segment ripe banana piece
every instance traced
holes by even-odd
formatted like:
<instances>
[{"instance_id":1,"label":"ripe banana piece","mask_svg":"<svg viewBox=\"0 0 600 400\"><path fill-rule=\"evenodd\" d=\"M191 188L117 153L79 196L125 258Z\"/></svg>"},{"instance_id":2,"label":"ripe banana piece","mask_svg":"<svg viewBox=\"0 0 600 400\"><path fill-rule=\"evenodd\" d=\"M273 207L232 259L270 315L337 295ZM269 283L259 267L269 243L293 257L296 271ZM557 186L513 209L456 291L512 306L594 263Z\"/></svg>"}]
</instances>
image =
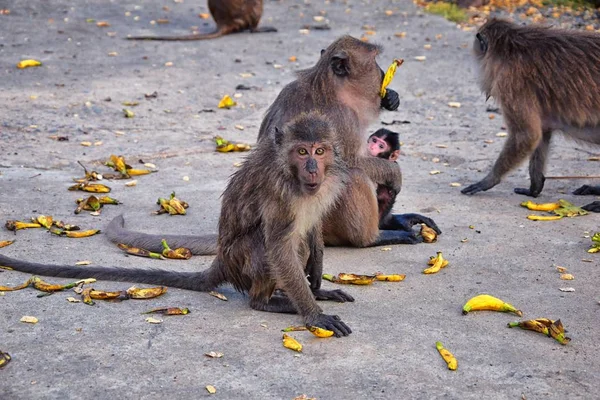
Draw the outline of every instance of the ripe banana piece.
<instances>
[{"instance_id":1,"label":"ripe banana piece","mask_svg":"<svg viewBox=\"0 0 600 400\"><path fill-rule=\"evenodd\" d=\"M424 270L423 271L424 274L433 274L439 272L441 268L445 267L448 263L444 264L445 260L446 261L443 257L441 252L437 252L437 257L433 258L433 262L432 266Z\"/></svg>"},{"instance_id":2,"label":"ripe banana piece","mask_svg":"<svg viewBox=\"0 0 600 400\"><path fill-rule=\"evenodd\" d=\"M134 286L126 290L128 296L132 299L147 299L157 297L167 292L167 287L163 286L148 288L141 289Z\"/></svg>"},{"instance_id":3,"label":"ripe banana piece","mask_svg":"<svg viewBox=\"0 0 600 400\"><path fill-rule=\"evenodd\" d=\"M527 216L528 219L534 221L549 221L558 220L562 218L563 217L558 215L552 216L544 216L534 215L531 215Z\"/></svg>"},{"instance_id":4,"label":"ripe banana piece","mask_svg":"<svg viewBox=\"0 0 600 400\"><path fill-rule=\"evenodd\" d=\"M302 350L302 345L298 342L292 337L284 333L283 336L283 346L290 349L299 352L303 351Z\"/></svg>"},{"instance_id":5,"label":"ripe banana piece","mask_svg":"<svg viewBox=\"0 0 600 400\"><path fill-rule=\"evenodd\" d=\"M451 352L444 348L442 343L438 341L436 343L436 347L438 351L446 363L447 363L448 369L452 370L456 370L458 366L458 364L457 359L453 356Z\"/></svg>"},{"instance_id":6,"label":"ripe banana piece","mask_svg":"<svg viewBox=\"0 0 600 400\"><path fill-rule=\"evenodd\" d=\"M334 335L334 332L326 329L314 326L311 326L307 328L312 334L320 338L325 338L330 337Z\"/></svg>"},{"instance_id":7,"label":"ripe banana piece","mask_svg":"<svg viewBox=\"0 0 600 400\"><path fill-rule=\"evenodd\" d=\"M490 295L484 294L473 297L463 306L463 313L465 315L471 311L488 310L493 311L508 312L512 312L516 314L521 317L523 316L523 313L512 305Z\"/></svg>"},{"instance_id":8,"label":"ripe banana piece","mask_svg":"<svg viewBox=\"0 0 600 400\"><path fill-rule=\"evenodd\" d=\"M552 203L535 203L529 200L521 203L520 205L529 209L529 210L540 211L552 211L557 209L561 207L561 206L558 202Z\"/></svg>"},{"instance_id":9,"label":"ripe banana piece","mask_svg":"<svg viewBox=\"0 0 600 400\"><path fill-rule=\"evenodd\" d=\"M403 64L404 60L402 59L394 59L393 63L390 65L385 74L380 90L380 94L381 98L384 98L386 94L387 90L386 89L387 87L391 82L396 72L397 67Z\"/></svg>"}]
</instances>

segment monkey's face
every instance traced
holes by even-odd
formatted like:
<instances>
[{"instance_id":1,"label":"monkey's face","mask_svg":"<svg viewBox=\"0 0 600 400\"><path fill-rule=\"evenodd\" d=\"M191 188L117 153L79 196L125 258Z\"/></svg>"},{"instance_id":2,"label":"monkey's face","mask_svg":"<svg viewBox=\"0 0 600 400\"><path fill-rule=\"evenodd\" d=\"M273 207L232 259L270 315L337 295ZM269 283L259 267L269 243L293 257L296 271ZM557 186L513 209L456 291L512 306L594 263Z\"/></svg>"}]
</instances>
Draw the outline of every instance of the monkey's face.
<instances>
[{"instance_id":1,"label":"monkey's face","mask_svg":"<svg viewBox=\"0 0 600 400\"><path fill-rule=\"evenodd\" d=\"M327 167L333 163L333 150L331 146L325 143L317 142L313 143L305 142L301 142L292 149L290 153L290 162L296 175L300 185L300 189L303 194L310 195L316 194L319 190L326 177Z\"/></svg>"},{"instance_id":2,"label":"monkey's face","mask_svg":"<svg viewBox=\"0 0 600 400\"><path fill-rule=\"evenodd\" d=\"M374 134L369 137L368 142L368 153L372 156L395 161L399 158L400 150L393 151L390 143L388 143L386 136L380 137Z\"/></svg>"}]
</instances>

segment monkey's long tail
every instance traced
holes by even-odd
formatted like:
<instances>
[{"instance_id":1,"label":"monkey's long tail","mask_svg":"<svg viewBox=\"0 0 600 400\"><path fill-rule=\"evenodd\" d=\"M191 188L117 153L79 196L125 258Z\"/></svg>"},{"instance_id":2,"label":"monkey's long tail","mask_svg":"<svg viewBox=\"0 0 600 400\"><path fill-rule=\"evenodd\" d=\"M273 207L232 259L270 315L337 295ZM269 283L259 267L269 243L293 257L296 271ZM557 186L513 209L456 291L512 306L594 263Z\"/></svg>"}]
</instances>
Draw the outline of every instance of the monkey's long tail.
<instances>
[{"instance_id":1,"label":"monkey's long tail","mask_svg":"<svg viewBox=\"0 0 600 400\"><path fill-rule=\"evenodd\" d=\"M171 248L177 248L182 247L190 249L193 255L216 255L217 251L217 234L210 234L198 236L188 235L171 235L167 234L163 235L149 234L131 231L124 229L124 219L122 215L119 215L110 222L104 232L112 242L125 244L129 246L141 248L154 252L161 253L163 249L161 244L161 240L165 239Z\"/></svg>"},{"instance_id":2,"label":"monkey's long tail","mask_svg":"<svg viewBox=\"0 0 600 400\"><path fill-rule=\"evenodd\" d=\"M180 272L157 269L133 269L118 267L112 267L90 266L85 268L72 266L34 263L15 259L0 255L0 266L9 267L17 271L38 275L67 278L83 279L88 278L94 278L99 280L120 281L161 285L177 288L199 291L210 291L224 281L215 263L209 269L199 272Z\"/></svg>"}]
</instances>

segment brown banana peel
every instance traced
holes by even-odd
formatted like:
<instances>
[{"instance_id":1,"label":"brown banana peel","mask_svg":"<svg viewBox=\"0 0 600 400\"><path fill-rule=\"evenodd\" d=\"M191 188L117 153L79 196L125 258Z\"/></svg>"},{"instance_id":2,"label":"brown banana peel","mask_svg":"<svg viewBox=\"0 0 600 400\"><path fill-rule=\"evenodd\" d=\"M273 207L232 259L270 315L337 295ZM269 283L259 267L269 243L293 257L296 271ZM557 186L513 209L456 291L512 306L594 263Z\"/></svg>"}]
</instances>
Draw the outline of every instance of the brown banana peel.
<instances>
[{"instance_id":1,"label":"brown banana peel","mask_svg":"<svg viewBox=\"0 0 600 400\"><path fill-rule=\"evenodd\" d=\"M127 289L127 293L130 299L148 299L157 297L167 292L167 287L163 286L148 288L138 288L134 286Z\"/></svg>"}]
</instances>

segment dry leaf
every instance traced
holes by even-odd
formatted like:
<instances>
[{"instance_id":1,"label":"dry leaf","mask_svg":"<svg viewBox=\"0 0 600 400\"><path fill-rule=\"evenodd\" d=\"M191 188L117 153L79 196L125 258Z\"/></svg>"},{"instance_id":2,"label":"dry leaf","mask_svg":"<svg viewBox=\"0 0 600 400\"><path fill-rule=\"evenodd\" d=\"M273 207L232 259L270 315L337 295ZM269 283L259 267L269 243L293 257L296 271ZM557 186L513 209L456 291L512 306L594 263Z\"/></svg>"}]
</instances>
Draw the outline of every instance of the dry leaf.
<instances>
[{"instance_id":1,"label":"dry leaf","mask_svg":"<svg viewBox=\"0 0 600 400\"><path fill-rule=\"evenodd\" d=\"M567 287L565 288L560 288L558 289L562 292L575 292L575 289L571 287Z\"/></svg>"},{"instance_id":2,"label":"dry leaf","mask_svg":"<svg viewBox=\"0 0 600 400\"><path fill-rule=\"evenodd\" d=\"M147 322L153 324L159 324L163 322L162 320L151 317L148 317L144 320Z\"/></svg>"},{"instance_id":3,"label":"dry leaf","mask_svg":"<svg viewBox=\"0 0 600 400\"><path fill-rule=\"evenodd\" d=\"M211 385L207 385L206 388L207 391L211 394L212 394L216 393L216 389L215 387Z\"/></svg>"},{"instance_id":4,"label":"dry leaf","mask_svg":"<svg viewBox=\"0 0 600 400\"><path fill-rule=\"evenodd\" d=\"M66 300L71 303L78 303L82 301L73 297L67 297Z\"/></svg>"},{"instance_id":5,"label":"dry leaf","mask_svg":"<svg viewBox=\"0 0 600 400\"><path fill-rule=\"evenodd\" d=\"M212 351L208 352L210 353L205 353L205 356L212 358L221 358L225 355L223 353Z\"/></svg>"},{"instance_id":6,"label":"dry leaf","mask_svg":"<svg viewBox=\"0 0 600 400\"><path fill-rule=\"evenodd\" d=\"M588 161L600 161L600 157L593 156L595 157L590 157L589 156Z\"/></svg>"},{"instance_id":7,"label":"dry leaf","mask_svg":"<svg viewBox=\"0 0 600 400\"><path fill-rule=\"evenodd\" d=\"M108 27L111 25L106 21L99 21L96 23L97 27Z\"/></svg>"},{"instance_id":8,"label":"dry leaf","mask_svg":"<svg viewBox=\"0 0 600 400\"><path fill-rule=\"evenodd\" d=\"M574 276L571 274L567 273L563 273L562 275L561 273L560 279L565 280L574 280Z\"/></svg>"},{"instance_id":9,"label":"dry leaf","mask_svg":"<svg viewBox=\"0 0 600 400\"><path fill-rule=\"evenodd\" d=\"M316 22L322 22L324 21L324 17L322 16L313 16L313 20Z\"/></svg>"},{"instance_id":10,"label":"dry leaf","mask_svg":"<svg viewBox=\"0 0 600 400\"><path fill-rule=\"evenodd\" d=\"M210 291L209 294L221 300L225 301L229 300L224 295L215 291Z\"/></svg>"},{"instance_id":11,"label":"dry leaf","mask_svg":"<svg viewBox=\"0 0 600 400\"><path fill-rule=\"evenodd\" d=\"M200 13L198 16L202 19L208 19L210 18L210 14L206 13Z\"/></svg>"},{"instance_id":12,"label":"dry leaf","mask_svg":"<svg viewBox=\"0 0 600 400\"><path fill-rule=\"evenodd\" d=\"M468 238L465 238L461 240L461 243L465 243L468 242Z\"/></svg>"},{"instance_id":13,"label":"dry leaf","mask_svg":"<svg viewBox=\"0 0 600 400\"><path fill-rule=\"evenodd\" d=\"M287 59L291 62L295 62L297 61L297 57L295 56L291 56Z\"/></svg>"},{"instance_id":14,"label":"dry leaf","mask_svg":"<svg viewBox=\"0 0 600 400\"><path fill-rule=\"evenodd\" d=\"M407 33L405 32L398 32L400 33L395 33L394 36L401 38L402 38L406 37Z\"/></svg>"},{"instance_id":15,"label":"dry leaf","mask_svg":"<svg viewBox=\"0 0 600 400\"><path fill-rule=\"evenodd\" d=\"M164 64L166 67L170 67L174 65L173 62L169 62L171 61L167 62Z\"/></svg>"},{"instance_id":16,"label":"dry leaf","mask_svg":"<svg viewBox=\"0 0 600 400\"><path fill-rule=\"evenodd\" d=\"M449 107L454 108L459 108L461 107L461 103L459 102L449 102L448 105Z\"/></svg>"},{"instance_id":17,"label":"dry leaf","mask_svg":"<svg viewBox=\"0 0 600 400\"><path fill-rule=\"evenodd\" d=\"M20 320L20 322L36 324L38 321L39 320L35 317L31 316L23 316Z\"/></svg>"},{"instance_id":18,"label":"dry leaf","mask_svg":"<svg viewBox=\"0 0 600 400\"><path fill-rule=\"evenodd\" d=\"M557 271L560 273L565 273L567 270L567 268L560 266L556 266Z\"/></svg>"},{"instance_id":19,"label":"dry leaf","mask_svg":"<svg viewBox=\"0 0 600 400\"><path fill-rule=\"evenodd\" d=\"M88 141L84 141L80 143L83 146L88 147L92 146L92 143Z\"/></svg>"},{"instance_id":20,"label":"dry leaf","mask_svg":"<svg viewBox=\"0 0 600 400\"><path fill-rule=\"evenodd\" d=\"M155 169L156 169L156 165L152 163L145 163L144 166L148 168Z\"/></svg>"},{"instance_id":21,"label":"dry leaf","mask_svg":"<svg viewBox=\"0 0 600 400\"><path fill-rule=\"evenodd\" d=\"M483 141L485 142L483 143L489 144L494 143L494 140L488 139Z\"/></svg>"},{"instance_id":22,"label":"dry leaf","mask_svg":"<svg viewBox=\"0 0 600 400\"><path fill-rule=\"evenodd\" d=\"M393 11L391 10L386 10L385 13L388 17L389 16L393 15Z\"/></svg>"},{"instance_id":23,"label":"dry leaf","mask_svg":"<svg viewBox=\"0 0 600 400\"><path fill-rule=\"evenodd\" d=\"M110 52L106 55L113 57L114 57L118 56L118 52L113 51L111 52Z\"/></svg>"},{"instance_id":24,"label":"dry leaf","mask_svg":"<svg viewBox=\"0 0 600 400\"><path fill-rule=\"evenodd\" d=\"M448 146L444 144L437 144L436 147L439 148L447 148Z\"/></svg>"},{"instance_id":25,"label":"dry leaf","mask_svg":"<svg viewBox=\"0 0 600 400\"><path fill-rule=\"evenodd\" d=\"M432 46L431 44L425 44L424 47L424 49L429 50L433 47Z\"/></svg>"},{"instance_id":26,"label":"dry leaf","mask_svg":"<svg viewBox=\"0 0 600 400\"><path fill-rule=\"evenodd\" d=\"M239 130L244 130L244 126L242 125L238 125L240 124L234 126L234 127Z\"/></svg>"}]
</instances>

